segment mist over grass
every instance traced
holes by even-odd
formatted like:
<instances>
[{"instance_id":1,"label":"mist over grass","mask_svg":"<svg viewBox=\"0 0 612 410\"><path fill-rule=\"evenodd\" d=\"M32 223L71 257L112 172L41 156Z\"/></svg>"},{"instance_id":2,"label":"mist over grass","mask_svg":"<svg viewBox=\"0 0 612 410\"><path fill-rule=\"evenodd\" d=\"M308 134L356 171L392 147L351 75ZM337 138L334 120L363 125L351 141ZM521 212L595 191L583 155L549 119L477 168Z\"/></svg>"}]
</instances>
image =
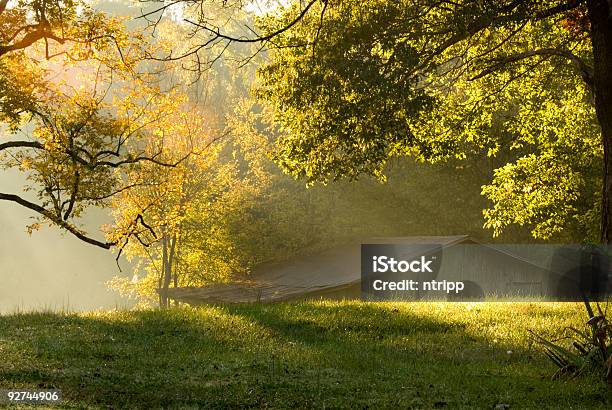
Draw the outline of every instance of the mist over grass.
<instances>
[{"instance_id":1,"label":"mist over grass","mask_svg":"<svg viewBox=\"0 0 612 410\"><path fill-rule=\"evenodd\" d=\"M54 227L45 227L29 235L26 230L26 225L34 222L32 212L15 204L7 202L0 202L0 313L45 309L56 310L90 310L102 308L109 309L118 306L131 306L130 302L122 299L115 293L108 290L104 284L107 280L120 273L115 260L115 255L111 252L88 245ZM5 173L0 176L0 183L8 192L21 192L20 176L15 173ZM109 218L106 212L101 209L89 213L85 220L88 228L94 230L101 224L107 222ZM130 265L122 260L123 274L129 274Z\"/></svg>"}]
</instances>

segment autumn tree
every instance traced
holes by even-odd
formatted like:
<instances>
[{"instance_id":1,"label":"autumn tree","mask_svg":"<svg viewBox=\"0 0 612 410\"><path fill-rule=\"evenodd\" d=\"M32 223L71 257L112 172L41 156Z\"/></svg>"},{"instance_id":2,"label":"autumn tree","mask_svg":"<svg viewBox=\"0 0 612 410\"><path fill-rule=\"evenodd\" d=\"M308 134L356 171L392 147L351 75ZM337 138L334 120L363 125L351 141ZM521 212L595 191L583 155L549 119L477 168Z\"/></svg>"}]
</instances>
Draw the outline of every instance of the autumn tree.
<instances>
[{"instance_id":1,"label":"autumn tree","mask_svg":"<svg viewBox=\"0 0 612 410\"><path fill-rule=\"evenodd\" d=\"M240 231L237 236L234 227L241 231L248 230L246 215L257 199L261 186L265 185L265 176L236 157L232 141L210 128L203 112L180 110L172 118L172 125L163 130L171 137L172 154L176 159L190 152L189 157L178 165L160 174L158 167L144 163L130 170L125 176L135 187L116 196L113 201L113 210L117 222L110 233L116 232L123 238L136 216L141 215L148 221L148 231L139 230L135 241L126 244L125 252L129 259L137 261L136 276L131 280L118 277L111 281L111 287L126 295L150 302L157 297L160 307L169 307L167 292L170 287L195 286L226 281L245 271L248 265L238 243L240 239Z\"/></svg>"},{"instance_id":2,"label":"autumn tree","mask_svg":"<svg viewBox=\"0 0 612 410\"><path fill-rule=\"evenodd\" d=\"M35 212L39 219L28 228L33 230L42 224L54 225L69 232L87 243L107 249L131 238L147 225L141 215L137 215L121 236L106 240L90 236L78 222L88 207L108 206L113 196L135 186L123 177L134 167L144 162L160 167L175 167L184 157L168 162L164 161L167 143L159 132L166 124L163 120L177 109L177 95L161 87L155 76L142 68L142 58L147 45L139 35L128 33L120 20L92 10L84 1L38 1L0 2L0 118L6 135L0 145L0 165L5 170L17 170L25 177L24 193L0 193L0 199L23 206Z\"/></svg>"}]
</instances>

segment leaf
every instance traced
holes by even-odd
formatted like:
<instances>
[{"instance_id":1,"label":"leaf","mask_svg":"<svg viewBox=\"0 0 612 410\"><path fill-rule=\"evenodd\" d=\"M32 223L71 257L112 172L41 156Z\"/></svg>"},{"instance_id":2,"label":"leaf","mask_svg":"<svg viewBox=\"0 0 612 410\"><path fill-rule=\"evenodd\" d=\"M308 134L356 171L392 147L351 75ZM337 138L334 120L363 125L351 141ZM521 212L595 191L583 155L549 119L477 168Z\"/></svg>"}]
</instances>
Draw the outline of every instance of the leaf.
<instances>
[{"instance_id":1,"label":"leaf","mask_svg":"<svg viewBox=\"0 0 612 410\"><path fill-rule=\"evenodd\" d=\"M550 350L554 355L558 356L566 361L570 364L573 364L579 367L584 365L585 359L578 355L572 352L567 349L557 345L532 332L531 332L538 342L540 343Z\"/></svg>"}]
</instances>

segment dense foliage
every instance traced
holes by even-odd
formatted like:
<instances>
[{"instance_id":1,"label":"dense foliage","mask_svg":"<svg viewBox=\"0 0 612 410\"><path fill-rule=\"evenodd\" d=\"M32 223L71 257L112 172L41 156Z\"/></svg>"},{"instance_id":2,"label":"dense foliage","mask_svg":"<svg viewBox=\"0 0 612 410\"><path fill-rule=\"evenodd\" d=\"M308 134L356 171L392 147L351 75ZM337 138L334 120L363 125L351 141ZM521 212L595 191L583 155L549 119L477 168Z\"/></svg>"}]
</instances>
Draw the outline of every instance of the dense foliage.
<instances>
[{"instance_id":1,"label":"dense foliage","mask_svg":"<svg viewBox=\"0 0 612 410\"><path fill-rule=\"evenodd\" d=\"M288 172L311 182L355 178L364 173L383 178L387 161L398 156L411 156L421 161L442 162L454 158L496 157L499 168L481 193L492 202L484 214L487 227L497 236L512 223L529 227L536 238L549 238L567 228L576 238L596 240L599 218L598 192L601 185L601 139L588 78L592 56L588 34L578 19L584 8L549 16L546 11L557 2L518 2L514 5L475 1L455 2L370 1L358 2L334 0L315 4L299 24L276 38L272 61L261 69L258 96L275 107L275 119L284 130L275 159ZM283 26L297 14L295 3L279 17L270 17L261 24L266 33Z\"/></svg>"}]
</instances>

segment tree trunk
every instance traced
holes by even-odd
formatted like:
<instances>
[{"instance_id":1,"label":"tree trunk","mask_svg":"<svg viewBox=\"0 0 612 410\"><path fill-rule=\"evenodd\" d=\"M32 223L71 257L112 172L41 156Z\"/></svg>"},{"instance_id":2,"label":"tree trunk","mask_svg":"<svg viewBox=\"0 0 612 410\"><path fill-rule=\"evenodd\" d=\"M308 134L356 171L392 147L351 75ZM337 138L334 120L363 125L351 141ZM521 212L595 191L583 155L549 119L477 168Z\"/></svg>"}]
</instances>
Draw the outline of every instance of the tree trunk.
<instances>
[{"instance_id":1,"label":"tree trunk","mask_svg":"<svg viewBox=\"0 0 612 410\"><path fill-rule=\"evenodd\" d=\"M160 307L164 308L168 307L168 299L167 295L168 285L167 276L168 266L167 268L168 260L168 251L167 238L165 235L162 240L162 260L161 285L159 290L160 298Z\"/></svg>"},{"instance_id":2,"label":"tree trunk","mask_svg":"<svg viewBox=\"0 0 612 410\"><path fill-rule=\"evenodd\" d=\"M588 5L588 14L591 27L590 32L594 59L593 74L593 85L597 118L601 128L604 155L603 168L603 185L601 203L601 225L600 238L603 244L612 243L612 19L611 15L612 7L608 0L589 0Z\"/></svg>"},{"instance_id":3,"label":"tree trunk","mask_svg":"<svg viewBox=\"0 0 612 410\"><path fill-rule=\"evenodd\" d=\"M162 275L163 279L160 291L160 307L167 308L171 305L168 296L168 290L173 276L172 271L175 251L176 249L176 235L169 240L166 235L162 240Z\"/></svg>"},{"instance_id":4,"label":"tree trunk","mask_svg":"<svg viewBox=\"0 0 612 410\"><path fill-rule=\"evenodd\" d=\"M181 235L182 227L182 223L179 223L177 232L174 237L174 242L173 247L177 250L172 254L176 253L173 257L173 285L175 288L179 286L179 277L178 279L179 272L180 254L181 248L179 243ZM175 299L174 302L175 306L179 307L179 301Z\"/></svg>"},{"instance_id":5,"label":"tree trunk","mask_svg":"<svg viewBox=\"0 0 612 410\"><path fill-rule=\"evenodd\" d=\"M176 247L176 234L170 240L170 248L167 256L168 258L167 262L164 283L164 288L167 295L168 289L172 279L173 275L174 258ZM167 296L166 299L166 307L170 307L170 302Z\"/></svg>"},{"instance_id":6,"label":"tree trunk","mask_svg":"<svg viewBox=\"0 0 612 410\"><path fill-rule=\"evenodd\" d=\"M179 284L178 277L178 267L180 248L177 244L178 240L178 235L175 235L174 239L173 248L176 248L176 254L173 258L173 288L177 288ZM179 302L175 298L174 302L174 306L178 307L179 306Z\"/></svg>"}]
</instances>

